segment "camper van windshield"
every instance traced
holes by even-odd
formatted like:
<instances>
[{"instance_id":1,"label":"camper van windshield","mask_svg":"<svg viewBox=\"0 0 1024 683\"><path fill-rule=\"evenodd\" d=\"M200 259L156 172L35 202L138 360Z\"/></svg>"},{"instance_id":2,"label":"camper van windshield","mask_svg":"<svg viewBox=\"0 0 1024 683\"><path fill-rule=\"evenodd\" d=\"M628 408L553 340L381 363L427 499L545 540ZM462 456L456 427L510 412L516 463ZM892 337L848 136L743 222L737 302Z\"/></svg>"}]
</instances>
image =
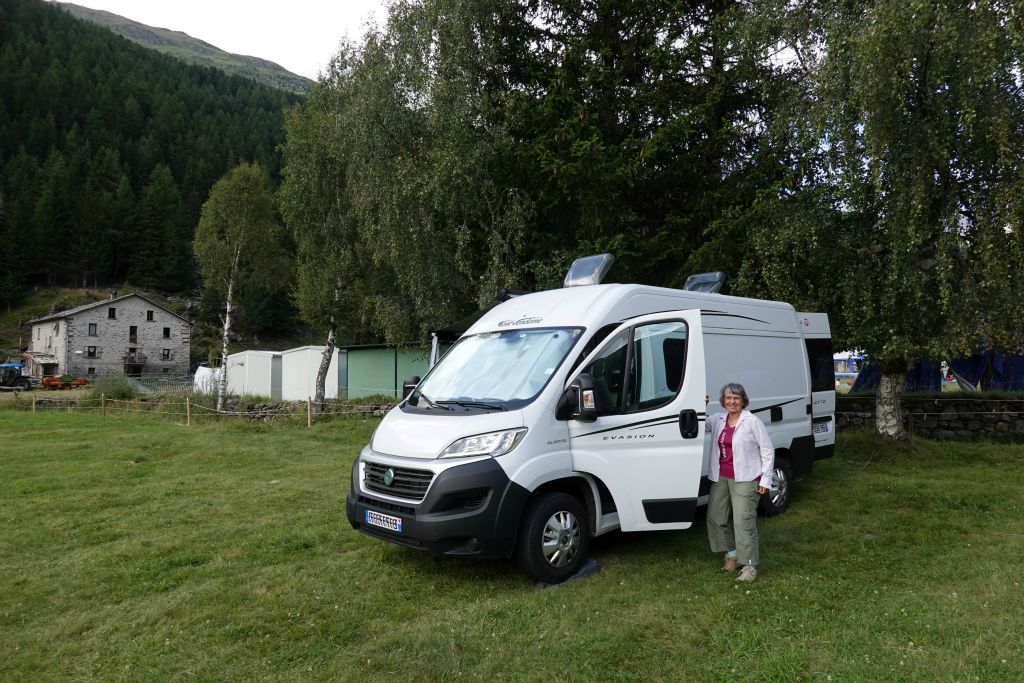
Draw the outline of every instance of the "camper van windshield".
<instances>
[{"instance_id":1,"label":"camper van windshield","mask_svg":"<svg viewBox=\"0 0 1024 683\"><path fill-rule=\"evenodd\" d=\"M583 332L583 328L540 328L485 333L461 338L431 371L410 398L409 404L421 409L441 407L451 410L511 410L523 407L539 394Z\"/></svg>"}]
</instances>

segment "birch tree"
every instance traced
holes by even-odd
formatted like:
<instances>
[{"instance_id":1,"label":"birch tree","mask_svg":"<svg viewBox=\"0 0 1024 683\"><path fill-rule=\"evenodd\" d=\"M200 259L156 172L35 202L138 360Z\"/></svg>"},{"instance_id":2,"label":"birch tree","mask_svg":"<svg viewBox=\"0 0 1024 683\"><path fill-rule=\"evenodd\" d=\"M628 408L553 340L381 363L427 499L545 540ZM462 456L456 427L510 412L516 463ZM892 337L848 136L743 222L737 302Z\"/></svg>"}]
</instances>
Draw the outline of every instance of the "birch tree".
<instances>
[{"instance_id":1,"label":"birch tree","mask_svg":"<svg viewBox=\"0 0 1024 683\"><path fill-rule=\"evenodd\" d=\"M876 433L888 439L906 438L899 411L905 372L917 361L955 358L983 347L1015 349L1024 344L1024 269L1019 268L1024 256L1024 43L1021 4L997 2L958 3L923 0L876 0L865 3L827 2L813 7L784 3L803 30L788 47L809 79L803 106L793 106L788 129L804 150L794 157L790 182L765 194L754 251L746 266L747 285L777 293L807 280L829 305L838 340L850 348L861 348L883 371L876 398Z\"/></svg>"},{"instance_id":2,"label":"birch tree","mask_svg":"<svg viewBox=\"0 0 1024 683\"><path fill-rule=\"evenodd\" d=\"M287 142L283 149L285 161L284 178L279 194L281 212L293 235L296 247L296 270L295 301L302 319L315 328L326 331L324 349L315 382L314 401L318 412L323 411L327 373L337 345L339 333L354 333L363 327L370 316L366 306L374 290L383 285L376 278L372 260L358 249L359 238L347 193L347 181L350 138L344 117L338 115L349 107L350 53L344 49L332 62L322 82L316 86L305 103L292 109L286 119Z\"/></svg>"},{"instance_id":3,"label":"birch tree","mask_svg":"<svg viewBox=\"0 0 1024 683\"><path fill-rule=\"evenodd\" d=\"M499 0L469 2L395 3L386 31L369 35L360 46L343 46L309 99L288 116L281 204L286 223L295 236L299 257L297 299L304 318L313 324L342 332L342 323L397 344L423 343L427 332L461 318L481 302L490 303L499 289L518 284L520 254L532 204L518 188L502 183L494 166L504 131L488 122L482 66L490 53L479 49L490 26L486 9Z\"/></svg>"},{"instance_id":4,"label":"birch tree","mask_svg":"<svg viewBox=\"0 0 1024 683\"><path fill-rule=\"evenodd\" d=\"M274 216L273 198L258 164L243 163L231 171L214 185L202 209L193 244L194 252L206 287L223 300L221 359L221 375L217 390L217 411L222 410L227 383L227 359L233 312L241 288L251 280L269 286L281 283L287 264L287 255L280 245L281 230Z\"/></svg>"}]
</instances>

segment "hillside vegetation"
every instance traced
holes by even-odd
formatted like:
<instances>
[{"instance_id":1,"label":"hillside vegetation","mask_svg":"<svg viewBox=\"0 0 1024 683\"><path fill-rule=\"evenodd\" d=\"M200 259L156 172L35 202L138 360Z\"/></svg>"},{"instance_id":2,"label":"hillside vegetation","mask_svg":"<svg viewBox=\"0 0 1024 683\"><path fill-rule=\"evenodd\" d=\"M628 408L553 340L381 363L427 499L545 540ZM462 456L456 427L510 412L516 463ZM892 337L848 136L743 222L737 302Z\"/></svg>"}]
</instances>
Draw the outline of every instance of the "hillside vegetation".
<instances>
[{"instance_id":1,"label":"hillside vegetation","mask_svg":"<svg viewBox=\"0 0 1024 683\"><path fill-rule=\"evenodd\" d=\"M230 74L249 78L265 85L302 94L309 91L313 82L306 78L290 72L278 64L256 57L229 53L183 32L145 25L106 11L92 9L70 3L63 3L59 6L74 16L105 27L133 42L193 64L218 68Z\"/></svg>"},{"instance_id":2,"label":"hillside vegetation","mask_svg":"<svg viewBox=\"0 0 1024 683\"><path fill-rule=\"evenodd\" d=\"M299 97L215 69L191 65L142 47L40 0L0 0L0 243L0 304L14 302L31 284L123 287L124 282L165 292L191 291L195 278L190 244L200 209L213 183L241 160L257 161L274 183L279 174L283 113Z\"/></svg>"}]
</instances>

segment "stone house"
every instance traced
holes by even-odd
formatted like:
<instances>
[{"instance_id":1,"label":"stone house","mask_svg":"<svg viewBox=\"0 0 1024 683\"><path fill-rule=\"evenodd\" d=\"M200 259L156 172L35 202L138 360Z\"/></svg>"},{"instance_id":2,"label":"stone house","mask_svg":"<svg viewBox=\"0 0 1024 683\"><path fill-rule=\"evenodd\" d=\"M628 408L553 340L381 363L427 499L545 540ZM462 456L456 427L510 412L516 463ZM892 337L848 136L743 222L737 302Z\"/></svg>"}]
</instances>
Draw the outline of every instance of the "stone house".
<instances>
[{"instance_id":1,"label":"stone house","mask_svg":"<svg viewBox=\"0 0 1024 683\"><path fill-rule=\"evenodd\" d=\"M150 375L187 376L189 371L191 323L184 317L137 294L129 294L63 311L30 321L32 328L29 352L49 355L57 359L56 374L68 374L84 377L103 375L139 376Z\"/></svg>"}]
</instances>

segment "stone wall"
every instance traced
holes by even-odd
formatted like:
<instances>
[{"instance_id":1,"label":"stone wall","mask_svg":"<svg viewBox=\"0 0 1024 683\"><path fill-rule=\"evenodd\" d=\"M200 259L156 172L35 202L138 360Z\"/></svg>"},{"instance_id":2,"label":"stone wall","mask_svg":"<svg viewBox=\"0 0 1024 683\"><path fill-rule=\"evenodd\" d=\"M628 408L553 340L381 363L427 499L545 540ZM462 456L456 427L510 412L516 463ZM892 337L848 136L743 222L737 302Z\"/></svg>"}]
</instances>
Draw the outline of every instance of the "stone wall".
<instances>
[{"instance_id":1,"label":"stone wall","mask_svg":"<svg viewBox=\"0 0 1024 683\"><path fill-rule=\"evenodd\" d=\"M998 440L1024 440L1024 398L1017 400L972 398L960 396L953 398L920 398L912 396L903 396L902 409L904 424L908 431L934 439L947 440L993 439ZM874 426L875 397L853 397L837 396L836 421L838 430Z\"/></svg>"}]
</instances>

